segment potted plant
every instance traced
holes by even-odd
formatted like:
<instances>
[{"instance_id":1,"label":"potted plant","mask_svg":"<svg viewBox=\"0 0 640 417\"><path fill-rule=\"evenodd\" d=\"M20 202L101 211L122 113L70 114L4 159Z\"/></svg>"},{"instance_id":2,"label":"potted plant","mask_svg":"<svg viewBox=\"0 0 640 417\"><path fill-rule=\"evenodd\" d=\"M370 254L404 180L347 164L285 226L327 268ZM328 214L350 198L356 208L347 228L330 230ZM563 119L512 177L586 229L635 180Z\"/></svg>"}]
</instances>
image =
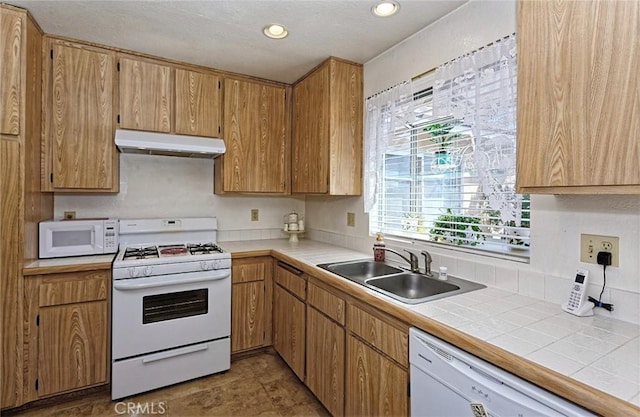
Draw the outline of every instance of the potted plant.
<instances>
[{"instance_id":1,"label":"potted plant","mask_svg":"<svg viewBox=\"0 0 640 417\"><path fill-rule=\"evenodd\" d=\"M438 122L427 126L422 130L429 134L431 142L438 146L438 150L435 153L435 163L438 165L449 163L449 156L446 149L452 144L453 140L462 136L459 134L451 134L450 132L455 126L455 124L448 122Z\"/></svg>"},{"instance_id":2,"label":"potted plant","mask_svg":"<svg viewBox=\"0 0 640 417\"><path fill-rule=\"evenodd\" d=\"M465 245L476 246L486 239L480 227L480 219L476 217L466 216L453 214L451 209L447 209L446 213L437 217L432 229L430 230L431 240L438 242L452 243L458 245Z\"/></svg>"}]
</instances>

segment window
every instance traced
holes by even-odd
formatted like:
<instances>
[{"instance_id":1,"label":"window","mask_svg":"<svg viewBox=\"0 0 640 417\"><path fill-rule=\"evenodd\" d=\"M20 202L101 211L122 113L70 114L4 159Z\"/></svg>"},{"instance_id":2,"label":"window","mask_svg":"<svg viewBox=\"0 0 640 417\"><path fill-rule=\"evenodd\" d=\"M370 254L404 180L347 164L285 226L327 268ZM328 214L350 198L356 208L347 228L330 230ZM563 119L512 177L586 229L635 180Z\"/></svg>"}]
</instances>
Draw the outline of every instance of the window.
<instances>
[{"instance_id":1,"label":"window","mask_svg":"<svg viewBox=\"0 0 640 417\"><path fill-rule=\"evenodd\" d=\"M367 120L365 193L370 215L370 230L400 237L493 252L508 253L527 259L529 244L529 196L515 194L516 127L515 122L516 96L515 37L511 36L481 50L447 64L416 81L406 82L367 100Z\"/></svg>"}]
</instances>

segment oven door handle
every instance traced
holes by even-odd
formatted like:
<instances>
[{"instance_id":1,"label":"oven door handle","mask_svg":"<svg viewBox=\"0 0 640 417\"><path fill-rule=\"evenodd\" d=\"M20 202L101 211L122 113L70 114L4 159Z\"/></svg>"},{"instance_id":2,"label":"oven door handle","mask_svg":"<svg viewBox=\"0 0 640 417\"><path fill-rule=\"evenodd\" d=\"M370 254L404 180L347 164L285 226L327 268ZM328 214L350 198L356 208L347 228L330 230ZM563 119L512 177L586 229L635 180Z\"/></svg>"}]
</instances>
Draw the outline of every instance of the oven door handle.
<instances>
[{"instance_id":1,"label":"oven door handle","mask_svg":"<svg viewBox=\"0 0 640 417\"><path fill-rule=\"evenodd\" d=\"M162 277L160 278L155 276L153 280L141 279L131 279L115 281L113 285L114 289L124 291L144 289L169 286L212 281L225 279L230 277L230 270L219 270L217 271L208 271L206 275L202 276L175 278Z\"/></svg>"},{"instance_id":2,"label":"oven door handle","mask_svg":"<svg viewBox=\"0 0 640 417\"><path fill-rule=\"evenodd\" d=\"M202 351L208 350L209 346L205 344L203 345L191 346L179 349L175 349L168 351L148 356L142 359L143 364L171 358L184 355Z\"/></svg>"}]
</instances>

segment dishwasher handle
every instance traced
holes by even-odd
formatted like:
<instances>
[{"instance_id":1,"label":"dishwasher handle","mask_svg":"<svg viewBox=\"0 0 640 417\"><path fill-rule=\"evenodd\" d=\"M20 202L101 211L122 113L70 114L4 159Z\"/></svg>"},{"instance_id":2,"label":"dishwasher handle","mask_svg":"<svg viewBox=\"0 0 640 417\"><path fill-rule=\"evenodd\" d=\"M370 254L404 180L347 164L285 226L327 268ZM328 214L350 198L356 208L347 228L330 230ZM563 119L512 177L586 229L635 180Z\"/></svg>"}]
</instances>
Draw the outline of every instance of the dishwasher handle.
<instances>
[{"instance_id":1,"label":"dishwasher handle","mask_svg":"<svg viewBox=\"0 0 640 417\"><path fill-rule=\"evenodd\" d=\"M424 348L428 349L448 363L448 365L454 368L468 377L480 383L491 384L504 385L503 381L478 368L470 364L451 353L441 348L436 346L428 341L424 340L417 335L416 338ZM422 353L418 353L418 358L431 364L434 362Z\"/></svg>"}]
</instances>

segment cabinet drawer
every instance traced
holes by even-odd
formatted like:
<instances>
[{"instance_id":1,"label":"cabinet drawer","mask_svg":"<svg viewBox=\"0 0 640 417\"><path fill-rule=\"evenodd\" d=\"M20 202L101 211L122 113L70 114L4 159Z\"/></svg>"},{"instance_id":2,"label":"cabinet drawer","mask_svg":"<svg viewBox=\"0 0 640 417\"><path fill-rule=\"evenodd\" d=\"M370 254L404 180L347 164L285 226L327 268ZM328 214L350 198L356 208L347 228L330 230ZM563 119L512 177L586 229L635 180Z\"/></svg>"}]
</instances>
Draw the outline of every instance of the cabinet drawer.
<instances>
[{"instance_id":1,"label":"cabinet drawer","mask_svg":"<svg viewBox=\"0 0 640 417\"><path fill-rule=\"evenodd\" d=\"M283 263L278 262L276 270L276 274L275 278L277 283L284 288L285 288L302 300L306 300L306 285L307 283L302 271L300 271L295 268Z\"/></svg>"},{"instance_id":2,"label":"cabinet drawer","mask_svg":"<svg viewBox=\"0 0 640 417\"><path fill-rule=\"evenodd\" d=\"M109 271L93 271L84 273L57 274L54 278L46 278L44 282L39 286L39 306L41 307L93 301L106 300L108 296L110 275Z\"/></svg>"},{"instance_id":3,"label":"cabinet drawer","mask_svg":"<svg viewBox=\"0 0 640 417\"><path fill-rule=\"evenodd\" d=\"M258 281L266 280L267 271L270 264L268 259L263 260L249 259L232 260L232 282L235 283Z\"/></svg>"},{"instance_id":4,"label":"cabinet drawer","mask_svg":"<svg viewBox=\"0 0 640 417\"><path fill-rule=\"evenodd\" d=\"M349 330L371 345L387 355L402 365L408 367L408 331L403 331L397 328L367 312L353 305L349 305L348 310L348 326Z\"/></svg>"},{"instance_id":5,"label":"cabinet drawer","mask_svg":"<svg viewBox=\"0 0 640 417\"><path fill-rule=\"evenodd\" d=\"M340 324L344 326L345 324L345 301L331 293L309 282L308 289L308 304L312 306Z\"/></svg>"}]
</instances>

